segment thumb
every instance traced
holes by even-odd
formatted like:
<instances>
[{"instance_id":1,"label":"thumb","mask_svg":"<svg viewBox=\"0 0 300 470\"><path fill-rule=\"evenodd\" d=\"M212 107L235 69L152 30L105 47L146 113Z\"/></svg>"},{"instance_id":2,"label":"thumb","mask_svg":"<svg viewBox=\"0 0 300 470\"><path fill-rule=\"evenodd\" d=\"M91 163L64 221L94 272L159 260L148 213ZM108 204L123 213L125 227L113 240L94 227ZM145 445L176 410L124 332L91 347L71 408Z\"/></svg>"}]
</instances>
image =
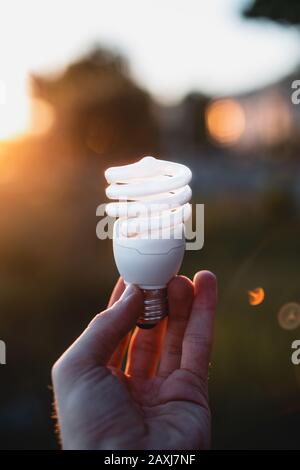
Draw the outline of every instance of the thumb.
<instances>
[{"instance_id":1,"label":"thumb","mask_svg":"<svg viewBox=\"0 0 300 470\"><path fill-rule=\"evenodd\" d=\"M70 365L74 372L73 365L80 374L92 365L106 365L119 343L124 337L134 326L143 309L143 297L141 292L135 285L129 285L124 292L118 301L114 303L112 307L97 315L81 335L61 357L54 366L53 371L54 375L63 369L66 373Z\"/></svg>"}]
</instances>

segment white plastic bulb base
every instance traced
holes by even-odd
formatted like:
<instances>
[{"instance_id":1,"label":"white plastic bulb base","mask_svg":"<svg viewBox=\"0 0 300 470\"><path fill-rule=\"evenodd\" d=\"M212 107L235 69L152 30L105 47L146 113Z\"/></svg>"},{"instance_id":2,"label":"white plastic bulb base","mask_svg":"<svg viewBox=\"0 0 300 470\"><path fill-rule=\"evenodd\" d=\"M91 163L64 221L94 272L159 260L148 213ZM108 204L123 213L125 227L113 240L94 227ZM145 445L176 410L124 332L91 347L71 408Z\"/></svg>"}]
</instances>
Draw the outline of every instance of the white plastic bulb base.
<instances>
[{"instance_id":1,"label":"white plastic bulb base","mask_svg":"<svg viewBox=\"0 0 300 470\"><path fill-rule=\"evenodd\" d=\"M126 284L135 284L141 289L144 295L144 310L142 315L138 320L137 325L141 328L149 328L153 327L168 314L167 287L168 282L178 273L183 259L185 248L185 239L183 235L184 231L181 226L181 238L161 239L151 239L119 237L114 237L113 244L114 256L118 270L123 279Z\"/></svg>"}]
</instances>

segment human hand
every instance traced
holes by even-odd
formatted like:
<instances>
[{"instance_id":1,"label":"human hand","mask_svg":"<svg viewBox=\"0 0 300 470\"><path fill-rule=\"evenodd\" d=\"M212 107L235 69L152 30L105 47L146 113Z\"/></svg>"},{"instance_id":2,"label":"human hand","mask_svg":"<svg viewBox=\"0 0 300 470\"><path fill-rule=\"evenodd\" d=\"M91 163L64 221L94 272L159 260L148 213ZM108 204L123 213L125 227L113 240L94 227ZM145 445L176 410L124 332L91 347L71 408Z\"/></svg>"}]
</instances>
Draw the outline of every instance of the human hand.
<instances>
[{"instance_id":1,"label":"human hand","mask_svg":"<svg viewBox=\"0 0 300 470\"><path fill-rule=\"evenodd\" d=\"M208 372L213 333L213 323L216 304L216 280L214 275L206 270L196 274L193 284L187 277L177 276L168 284L169 316L151 330L136 329L130 339L130 332L142 311L143 300L141 291L136 286L125 287L123 281L119 280L114 290L107 310L97 315L83 333L55 364L52 373L57 412L63 449L107 449L111 450L140 449L162 450L207 449L210 443L210 414L208 402ZM128 343L129 347L125 373L120 369Z\"/></svg>"}]
</instances>

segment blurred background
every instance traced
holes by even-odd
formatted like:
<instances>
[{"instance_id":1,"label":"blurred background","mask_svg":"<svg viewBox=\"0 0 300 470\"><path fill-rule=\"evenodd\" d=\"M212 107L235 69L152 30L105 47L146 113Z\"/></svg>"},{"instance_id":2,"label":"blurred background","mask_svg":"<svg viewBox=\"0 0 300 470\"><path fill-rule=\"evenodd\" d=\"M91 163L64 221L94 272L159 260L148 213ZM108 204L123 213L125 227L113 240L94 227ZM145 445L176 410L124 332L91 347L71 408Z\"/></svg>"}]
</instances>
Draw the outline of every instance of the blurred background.
<instances>
[{"instance_id":1,"label":"blurred background","mask_svg":"<svg viewBox=\"0 0 300 470\"><path fill-rule=\"evenodd\" d=\"M218 275L220 297L210 383L213 418L213 449L299 449L300 401L300 367L291 363L291 342L300 338L299 256L300 252L300 106L292 103L292 83L300 77L300 4L298 0L222 0L198 1L166 0L159 2L128 0L45 1L29 0L23 3L13 0L0 3L0 337L7 345L7 366L0 366L0 449L54 449L58 447L52 417L51 365L106 303L118 276L112 254L111 242L96 239L96 207L105 201L103 172L109 166L128 163L148 154L184 163L193 170L193 202L205 203L205 246L200 252L186 252L182 273L191 276L200 268L210 269Z\"/></svg>"}]
</instances>

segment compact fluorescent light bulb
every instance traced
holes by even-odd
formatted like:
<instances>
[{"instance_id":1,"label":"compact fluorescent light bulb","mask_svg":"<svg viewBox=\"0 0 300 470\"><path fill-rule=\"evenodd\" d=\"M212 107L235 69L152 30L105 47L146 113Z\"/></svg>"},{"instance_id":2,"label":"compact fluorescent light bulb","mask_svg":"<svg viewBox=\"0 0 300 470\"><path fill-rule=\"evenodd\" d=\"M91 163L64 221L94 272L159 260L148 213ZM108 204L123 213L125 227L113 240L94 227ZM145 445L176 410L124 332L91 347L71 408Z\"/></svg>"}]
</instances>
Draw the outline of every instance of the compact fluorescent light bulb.
<instances>
[{"instance_id":1,"label":"compact fluorescent light bulb","mask_svg":"<svg viewBox=\"0 0 300 470\"><path fill-rule=\"evenodd\" d=\"M167 292L166 285L179 271L185 251L185 233L184 224L191 215L191 207L189 203L191 196L191 190L188 184L191 180L192 174L189 168L181 164L156 159L152 157L146 157L133 164L106 169L105 176L109 185L106 191L107 198L119 201L107 204L106 211L108 215L117 218L114 225L113 242L114 257L120 274L126 284L136 284L142 289L144 296L144 312L137 324L142 328L150 328L154 326L168 313Z\"/></svg>"}]
</instances>

